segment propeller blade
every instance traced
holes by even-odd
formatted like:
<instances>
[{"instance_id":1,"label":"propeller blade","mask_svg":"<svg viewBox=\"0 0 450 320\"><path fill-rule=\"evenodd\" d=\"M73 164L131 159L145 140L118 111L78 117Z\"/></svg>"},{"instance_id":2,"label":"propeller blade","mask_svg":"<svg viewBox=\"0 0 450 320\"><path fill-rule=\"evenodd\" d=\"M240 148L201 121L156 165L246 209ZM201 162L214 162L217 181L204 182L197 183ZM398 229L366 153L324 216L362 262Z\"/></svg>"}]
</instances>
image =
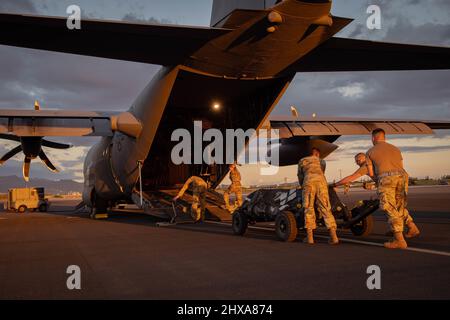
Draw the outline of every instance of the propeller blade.
<instances>
[{"instance_id":1,"label":"propeller blade","mask_svg":"<svg viewBox=\"0 0 450 320\"><path fill-rule=\"evenodd\" d=\"M20 145L18 146L7 153L0 159L0 165L2 165L8 160L17 154L22 151L22 146Z\"/></svg>"},{"instance_id":2,"label":"propeller blade","mask_svg":"<svg viewBox=\"0 0 450 320\"><path fill-rule=\"evenodd\" d=\"M3 139L12 141L21 142L20 137L14 135L6 134L0 134L0 139Z\"/></svg>"},{"instance_id":3,"label":"propeller blade","mask_svg":"<svg viewBox=\"0 0 450 320\"><path fill-rule=\"evenodd\" d=\"M43 141L42 139L42 146L43 146L56 149L68 149L72 147L72 145L68 144L59 143L50 141L44 139Z\"/></svg>"},{"instance_id":4,"label":"propeller blade","mask_svg":"<svg viewBox=\"0 0 450 320\"><path fill-rule=\"evenodd\" d=\"M56 172L60 172L58 170L52 163L48 158L44 152L44 151L41 150L39 154L39 157L41 160L46 166L49 170L56 173Z\"/></svg>"},{"instance_id":5,"label":"propeller blade","mask_svg":"<svg viewBox=\"0 0 450 320\"><path fill-rule=\"evenodd\" d=\"M30 166L31 162L31 158L27 157L25 157L23 165L23 174L24 180L28 182L29 180Z\"/></svg>"}]
</instances>

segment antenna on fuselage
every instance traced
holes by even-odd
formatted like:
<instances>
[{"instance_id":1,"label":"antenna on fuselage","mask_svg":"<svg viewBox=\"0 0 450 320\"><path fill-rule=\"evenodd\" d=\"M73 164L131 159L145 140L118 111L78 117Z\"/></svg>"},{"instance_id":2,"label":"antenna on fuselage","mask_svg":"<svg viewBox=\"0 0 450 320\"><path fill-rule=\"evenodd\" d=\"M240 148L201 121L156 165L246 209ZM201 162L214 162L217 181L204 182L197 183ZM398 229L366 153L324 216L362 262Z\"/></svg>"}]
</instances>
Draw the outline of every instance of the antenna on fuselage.
<instances>
[{"instance_id":1,"label":"antenna on fuselage","mask_svg":"<svg viewBox=\"0 0 450 320\"><path fill-rule=\"evenodd\" d=\"M295 118L299 118L299 114L295 106L291 106L290 108L292 116Z\"/></svg>"}]
</instances>

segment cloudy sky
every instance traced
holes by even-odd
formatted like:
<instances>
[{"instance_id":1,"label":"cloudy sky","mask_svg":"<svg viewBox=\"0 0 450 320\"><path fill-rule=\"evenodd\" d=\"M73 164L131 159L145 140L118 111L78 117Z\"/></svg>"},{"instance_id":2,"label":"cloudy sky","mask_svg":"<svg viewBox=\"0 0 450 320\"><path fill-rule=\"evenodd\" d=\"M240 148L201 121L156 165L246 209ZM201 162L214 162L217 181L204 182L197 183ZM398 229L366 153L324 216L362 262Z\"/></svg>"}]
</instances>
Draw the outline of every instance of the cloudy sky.
<instances>
[{"instance_id":1,"label":"cloudy sky","mask_svg":"<svg viewBox=\"0 0 450 320\"><path fill-rule=\"evenodd\" d=\"M126 110L159 68L158 66L0 46L0 108L32 108L35 99L39 100L42 108L101 110ZM298 75L275 110L274 114L289 114L289 105L296 105L301 115L338 116L387 118L439 119L450 120L450 71L311 73ZM431 45L450 46L450 0L419 1L415 0L372 0L334 1L332 14L339 16L355 18L354 22L338 35L342 37ZM65 16L67 5L76 4L81 6L84 18L110 19L208 26L211 12L212 0L53 0L0 0L0 12L22 13ZM450 132L443 131L434 136L418 137L393 137L393 141L404 151L406 169L414 176L439 176L450 173ZM32 165L31 176L55 179L81 179L84 154L97 139L93 138L67 139L62 138L58 141L70 141L77 146L64 152L47 151L56 164L62 169L62 173L55 175L50 173L37 161ZM352 157L355 152L366 150L370 145L367 137L340 138L338 143L341 148L329 158L328 179L337 179L341 173L350 173L354 168ZM378 4L382 11L382 30L368 30L366 26L368 4ZM22 154L11 160L0 169L0 175L21 175ZM278 176L267 179L263 182L294 181L295 177L295 168L283 168ZM261 182L254 168L242 168L246 184ZM1 141L0 154L7 152L15 144Z\"/></svg>"}]
</instances>

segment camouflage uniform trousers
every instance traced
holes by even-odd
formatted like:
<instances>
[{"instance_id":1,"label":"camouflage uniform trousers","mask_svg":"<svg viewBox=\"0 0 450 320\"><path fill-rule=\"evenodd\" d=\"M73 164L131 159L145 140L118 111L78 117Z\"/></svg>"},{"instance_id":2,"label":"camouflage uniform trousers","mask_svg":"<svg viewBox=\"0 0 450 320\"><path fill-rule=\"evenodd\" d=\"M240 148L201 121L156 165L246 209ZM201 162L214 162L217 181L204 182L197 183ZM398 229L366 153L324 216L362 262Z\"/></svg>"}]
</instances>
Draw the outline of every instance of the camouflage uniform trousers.
<instances>
[{"instance_id":1,"label":"camouflage uniform trousers","mask_svg":"<svg viewBox=\"0 0 450 320\"><path fill-rule=\"evenodd\" d=\"M237 202L237 206L240 207L243 203L242 191L242 187L241 184L231 184L228 189L224 192L224 195L223 195L226 206L226 208L230 211L232 211L232 207L230 205L229 198L230 194L234 193L236 197Z\"/></svg>"},{"instance_id":2,"label":"camouflage uniform trousers","mask_svg":"<svg viewBox=\"0 0 450 320\"><path fill-rule=\"evenodd\" d=\"M316 221L315 204L317 207L318 213L323 217L327 228L330 229L337 228L336 222L331 210L331 204L330 204L328 187L326 183L320 181L316 182L309 182L304 184L302 193L304 213L305 215L305 229L317 229Z\"/></svg>"},{"instance_id":3,"label":"camouflage uniform trousers","mask_svg":"<svg viewBox=\"0 0 450 320\"><path fill-rule=\"evenodd\" d=\"M193 195L192 197L193 199L191 207L191 217L196 221L205 220L205 213L206 193L206 189L202 188L195 188L193 191Z\"/></svg>"},{"instance_id":4,"label":"camouflage uniform trousers","mask_svg":"<svg viewBox=\"0 0 450 320\"><path fill-rule=\"evenodd\" d=\"M380 201L380 208L387 214L390 227L392 232L403 232L404 228L404 224L408 224L414 221L406 208L407 204L408 182L408 177L406 176L396 175L398 176L389 176L383 177L378 180L378 194Z\"/></svg>"}]
</instances>

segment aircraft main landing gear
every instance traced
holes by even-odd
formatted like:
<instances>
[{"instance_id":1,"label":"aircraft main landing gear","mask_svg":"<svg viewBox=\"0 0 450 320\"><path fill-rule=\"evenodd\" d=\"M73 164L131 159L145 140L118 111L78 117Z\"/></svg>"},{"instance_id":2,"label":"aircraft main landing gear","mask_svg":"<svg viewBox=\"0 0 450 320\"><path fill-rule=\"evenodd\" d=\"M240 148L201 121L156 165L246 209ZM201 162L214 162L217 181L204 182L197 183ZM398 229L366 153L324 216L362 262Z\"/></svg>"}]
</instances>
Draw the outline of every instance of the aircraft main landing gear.
<instances>
[{"instance_id":1,"label":"aircraft main landing gear","mask_svg":"<svg viewBox=\"0 0 450 320\"><path fill-rule=\"evenodd\" d=\"M91 219L98 220L106 219L108 218L107 207L108 207L106 201L103 200L97 197L95 197L93 202L93 206L91 207L91 211L89 216Z\"/></svg>"}]
</instances>

